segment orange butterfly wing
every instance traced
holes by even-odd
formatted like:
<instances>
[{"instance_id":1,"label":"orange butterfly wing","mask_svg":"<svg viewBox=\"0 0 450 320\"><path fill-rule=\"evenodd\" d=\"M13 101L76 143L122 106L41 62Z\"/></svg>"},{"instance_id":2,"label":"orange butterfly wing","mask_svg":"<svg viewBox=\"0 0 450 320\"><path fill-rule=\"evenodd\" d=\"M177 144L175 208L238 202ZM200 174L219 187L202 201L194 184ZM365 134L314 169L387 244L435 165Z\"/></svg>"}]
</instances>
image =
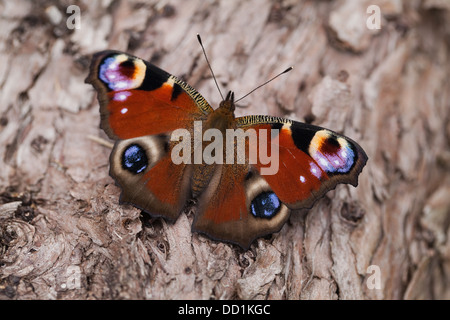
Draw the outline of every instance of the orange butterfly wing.
<instances>
[{"instance_id":1,"label":"orange butterfly wing","mask_svg":"<svg viewBox=\"0 0 450 320\"><path fill-rule=\"evenodd\" d=\"M194 120L203 120L213 110L203 97L194 89L182 81L146 61L119 51L103 51L94 55L86 82L92 84L98 93L98 100L100 105L101 127L110 138L117 140L111 155L111 163L110 174L122 189L121 201L132 204L156 216L163 216L172 220L177 218L190 195L190 169L185 165L175 165L171 160L172 145L169 136L172 131L179 128L192 128Z\"/></svg>"},{"instance_id":2,"label":"orange butterfly wing","mask_svg":"<svg viewBox=\"0 0 450 320\"><path fill-rule=\"evenodd\" d=\"M214 184L214 178L207 193L200 200L199 211L193 226L195 230L223 240L239 244L242 248L247 248L256 238L279 231L289 216L291 209L310 208L320 197L340 183L358 184L358 176L367 161L367 156L364 151L357 143L350 139L324 128L270 116L249 116L236 119L239 128L255 130L259 142L251 145L247 143L247 158L252 151L260 157L261 146L265 144L266 155L273 156L271 160L278 163L263 163L259 157L255 163L249 162L245 165L223 165ZM272 170L267 170L272 165L277 167ZM268 171L271 174L261 174Z\"/></svg>"}]
</instances>

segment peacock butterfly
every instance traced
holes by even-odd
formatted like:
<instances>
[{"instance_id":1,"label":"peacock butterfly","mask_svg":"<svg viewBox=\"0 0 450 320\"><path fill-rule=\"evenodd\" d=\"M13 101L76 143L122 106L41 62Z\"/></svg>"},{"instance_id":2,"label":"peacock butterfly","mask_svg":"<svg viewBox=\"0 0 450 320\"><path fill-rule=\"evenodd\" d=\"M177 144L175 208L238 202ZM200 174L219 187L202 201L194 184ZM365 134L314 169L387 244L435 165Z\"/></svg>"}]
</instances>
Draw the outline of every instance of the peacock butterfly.
<instances>
[{"instance_id":1,"label":"peacock butterfly","mask_svg":"<svg viewBox=\"0 0 450 320\"><path fill-rule=\"evenodd\" d=\"M214 239L235 243L246 249L257 238L280 230L293 209L311 208L315 201L341 182L357 186L359 176L368 159L363 149L353 140L327 129L278 117L263 115L254 115L235 118L235 106L234 93L230 91L217 109L213 110L206 100L191 86L148 62L123 52L108 50L94 54L86 82L92 84L98 94L101 117L101 127L115 143L110 158L110 174L122 190L120 202L132 204L155 217L161 217L175 221L191 199L195 199L198 204L192 227L193 231L205 234Z\"/></svg>"}]
</instances>

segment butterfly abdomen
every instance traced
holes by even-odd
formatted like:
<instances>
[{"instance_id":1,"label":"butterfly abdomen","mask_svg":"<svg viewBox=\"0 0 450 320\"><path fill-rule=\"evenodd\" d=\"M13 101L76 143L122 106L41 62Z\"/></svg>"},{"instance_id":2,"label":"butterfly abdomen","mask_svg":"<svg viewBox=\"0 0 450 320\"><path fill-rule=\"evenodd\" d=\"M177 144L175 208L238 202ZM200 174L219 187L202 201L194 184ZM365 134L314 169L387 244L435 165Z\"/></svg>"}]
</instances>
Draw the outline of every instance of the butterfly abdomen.
<instances>
[{"instance_id":1,"label":"butterfly abdomen","mask_svg":"<svg viewBox=\"0 0 450 320\"><path fill-rule=\"evenodd\" d=\"M194 167L193 174L191 180L191 184L192 196L195 200L208 185L217 167L213 165L208 165L204 164L195 165Z\"/></svg>"},{"instance_id":2,"label":"butterfly abdomen","mask_svg":"<svg viewBox=\"0 0 450 320\"><path fill-rule=\"evenodd\" d=\"M226 150L227 144L225 140L227 129L235 129L234 105L231 100L227 100L222 102L220 107L209 114L207 119L204 122L202 128L202 138L204 138L206 130L219 130L210 141L203 139L202 144L202 163L195 165L193 176L191 181L192 185L192 194L194 198L197 198L208 185L217 167L215 164L222 164L227 159L226 154L231 151L234 155L234 150ZM223 148L213 149L211 150L211 154L205 153L209 145L213 142L217 143L216 139L221 139L220 143ZM205 157L207 157L210 156L211 160L205 162ZM222 153L221 157L216 158L218 152ZM211 163L213 156L216 162Z\"/></svg>"}]
</instances>

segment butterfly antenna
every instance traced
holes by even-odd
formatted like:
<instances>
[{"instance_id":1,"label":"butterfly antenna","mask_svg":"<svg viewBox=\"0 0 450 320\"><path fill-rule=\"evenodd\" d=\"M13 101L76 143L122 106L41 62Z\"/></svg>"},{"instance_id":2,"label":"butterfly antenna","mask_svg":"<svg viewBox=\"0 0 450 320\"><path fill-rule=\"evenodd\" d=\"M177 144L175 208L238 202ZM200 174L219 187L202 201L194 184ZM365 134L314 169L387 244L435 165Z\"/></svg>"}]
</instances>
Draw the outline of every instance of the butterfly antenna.
<instances>
[{"instance_id":1,"label":"butterfly antenna","mask_svg":"<svg viewBox=\"0 0 450 320\"><path fill-rule=\"evenodd\" d=\"M236 100L235 103L243 99L258 89L262 87L275 79L283 74L284 74L292 70L294 68L291 66L282 72L258 86L242 97Z\"/></svg>"},{"instance_id":2,"label":"butterfly antenna","mask_svg":"<svg viewBox=\"0 0 450 320\"><path fill-rule=\"evenodd\" d=\"M205 50L203 45L202 42L201 38L199 34L197 34L197 38L200 44L205 58L212 75L213 78L217 88L221 96L222 100L224 100L223 94L222 93L218 84L215 76L209 61Z\"/></svg>"}]
</instances>

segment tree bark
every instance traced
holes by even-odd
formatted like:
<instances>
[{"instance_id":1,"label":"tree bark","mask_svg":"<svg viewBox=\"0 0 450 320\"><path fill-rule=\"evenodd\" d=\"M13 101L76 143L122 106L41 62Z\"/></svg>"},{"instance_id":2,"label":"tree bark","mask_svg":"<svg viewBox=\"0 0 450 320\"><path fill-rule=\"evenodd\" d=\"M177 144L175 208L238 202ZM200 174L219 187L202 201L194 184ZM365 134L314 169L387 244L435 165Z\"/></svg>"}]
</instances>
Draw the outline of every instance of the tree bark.
<instances>
[{"instance_id":1,"label":"tree bark","mask_svg":"<svg viewBox=\"0 0 450 320\"><path fill-rule=\"evenodd\" d=\"M112 1L74 2L81 10L81 29L70 29L67 1L36 1L4 1L0 23L0 299L434 299L450 299L450 122L450 4L436 0L305 1L283 0L219 1ZM102 49L116 49L133 53L188 81L216 108L221 100L195 37L200 32L220 86L241 96L292 64L295 69L246 98L235 114L271 114L322 126L347 135L360 143L370 158L359 179L359 187L340 185L315 204L311 210L295 212L279 233L256 241L248 251L191 233L192 212L183 212L174 224L151 218L130 206L119 205L120 191L108 174L110 149L92 137L107 138L99 128L99 108L92 87L84 83L91 54ZM381 9L381 29L369 29L367 22L373 13L366 10L373 3Z\"/></svg>"}]
</instances>

